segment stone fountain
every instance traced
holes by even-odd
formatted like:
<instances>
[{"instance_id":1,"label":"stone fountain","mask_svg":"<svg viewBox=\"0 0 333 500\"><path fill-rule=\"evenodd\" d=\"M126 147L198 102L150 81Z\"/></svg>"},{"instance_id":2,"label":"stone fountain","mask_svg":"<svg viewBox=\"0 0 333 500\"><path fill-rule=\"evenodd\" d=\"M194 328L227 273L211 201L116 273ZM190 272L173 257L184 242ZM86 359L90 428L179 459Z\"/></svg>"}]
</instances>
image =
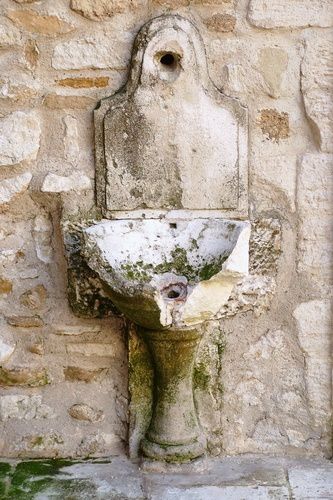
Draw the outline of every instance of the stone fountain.
<instances>
[{"instance_id":1,"label":"stone fountain","mask_svg":"<svg viewBox=\"0 0 333 500\"><path fill-rule=\"evenodd\" d=\"M134 44L130 75L126 86L114 95L101 101L95 113L96 175L97 204L102 215L101 220L83 225L81 243L83 259L101 281L108 297L125 316L137 325L139 333L149 347L154 365L154 395L152 417L141 447L143 454L153 459L182 462L201 456L205 451L205 439L198 424L193 397L192 376L194 360L201 335L201 323L219 318L219 312L228 299L233 288L248 272L250 223L245 220L247 216L247 111L237 100L226 96L217 90L209 78L203 42L195 26L186 19L173 15L155 18L141 29Z\"/></svg>"}]
</instances>

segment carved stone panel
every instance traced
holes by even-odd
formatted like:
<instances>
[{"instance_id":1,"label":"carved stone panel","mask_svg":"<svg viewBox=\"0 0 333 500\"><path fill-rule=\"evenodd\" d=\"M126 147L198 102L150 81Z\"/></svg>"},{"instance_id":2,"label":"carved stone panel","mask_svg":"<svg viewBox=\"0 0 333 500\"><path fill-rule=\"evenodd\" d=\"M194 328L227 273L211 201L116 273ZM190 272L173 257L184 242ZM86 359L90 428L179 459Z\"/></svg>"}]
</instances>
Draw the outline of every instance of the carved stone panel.
<instances>
[{"instance_id":1,"label":"carved stone panel","mask_svg":"<svg viewBox=\"0 0 333 500\"><path fill-rule=\"evenodd\" d=\"M243 215L247 212L247 111L236 99L226 96L217 90L209 78L203 42L196 28L188 21L177 16L161 16L143 27L136 40L128 83L122 91L103 101L95 113L96 127L97 197L106 217L114 211L155 210L214 210Z\"/></svg>"}]
</instances>

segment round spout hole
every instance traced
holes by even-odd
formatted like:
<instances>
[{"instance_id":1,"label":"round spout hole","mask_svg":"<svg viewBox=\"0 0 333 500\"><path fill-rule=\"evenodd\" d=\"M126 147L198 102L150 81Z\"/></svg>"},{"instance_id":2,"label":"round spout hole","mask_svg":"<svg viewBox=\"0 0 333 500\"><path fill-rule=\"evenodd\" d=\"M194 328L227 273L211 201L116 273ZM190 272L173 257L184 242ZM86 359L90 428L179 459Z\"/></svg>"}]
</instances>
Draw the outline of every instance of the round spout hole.
<instances>
[{"instance_id":1,"label":"round spout hole","mask_svg":"<svg viewBox=\"0 0 333 500\"><path fill-rule=\"evenodd\" d=\"M162 55L160 59L161 64L167 66L172 66L174 65L176 61L175 56L171 53L167 53L163 55Z\"/></svg>"},{"instance_id":2,"label":"round spout hole","mask_svg":"<svg viewBox=\"0 0 333 500\"><path fill-rule=\"evenodd\" d=\"M169 297L167 298L173 299L178 298L180 296L180 292L174 290L170 290L172 291L169 291L167 295Z\"/></svg>"}]
</instances>

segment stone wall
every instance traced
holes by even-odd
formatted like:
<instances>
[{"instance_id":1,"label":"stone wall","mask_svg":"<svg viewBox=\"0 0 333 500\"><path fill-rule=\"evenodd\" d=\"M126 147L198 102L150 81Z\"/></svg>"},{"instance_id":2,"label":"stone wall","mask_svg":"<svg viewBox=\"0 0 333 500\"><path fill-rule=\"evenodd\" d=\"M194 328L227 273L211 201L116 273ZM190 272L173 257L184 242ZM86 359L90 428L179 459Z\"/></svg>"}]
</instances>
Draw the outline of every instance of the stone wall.
<instances>
[{"instance_id":1,"label":"stone wall","mask_svg":"<svg viewBox=\"0 0 333 500\"><path fill-rule=\"evenodd\" d=\"M123 452L128 434L127 341L123 320L111 310L108 317L87 319L75 316L67 303L66 268L61 232L61 219L75 220L94 209L93 109L101 98L108 96L125 83L133 40L142 23L164 12L178 12L196 23L204 38L212 81L227 94L238 98L250 111L249 217L253 223L251 254L251 279L234 291L220 324L208 324L195 369L195 399L212 455L251 452L309 453L329 456L331 452L330 435L331 398L330 315L332 244L332 70L332 11L329 0L234 0L2 0L0 27L0 259L1 263L0 282L0 455L5 456L96 456Z\"/></svg>"}]
</instances>

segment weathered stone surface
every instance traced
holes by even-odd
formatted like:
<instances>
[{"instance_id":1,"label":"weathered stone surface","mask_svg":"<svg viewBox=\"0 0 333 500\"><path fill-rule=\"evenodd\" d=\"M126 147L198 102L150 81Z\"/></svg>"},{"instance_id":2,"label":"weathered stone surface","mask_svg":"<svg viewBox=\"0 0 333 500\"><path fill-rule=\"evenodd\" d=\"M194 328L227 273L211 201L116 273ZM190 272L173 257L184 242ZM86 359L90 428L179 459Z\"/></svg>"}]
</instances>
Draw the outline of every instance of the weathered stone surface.
<instances>
[{"instance_id":1,"label":"weathered stone surface","mask_svg":"<svg viewBox=\"0 0 333 500\"><path fill-rule=\"evenodd\" d=\"M287 113L283 112L281 113L274 109L263 109L258 117L257 122L261 129L263 134L269 139L273 141L278 142L282 139L288 139L290 131L289 128L289 117Z\"/></svg>"},{"instance_id":2,"label":"weathered stone surface","mask_svg":"<svg viewBox=\"0 0 333 500\"><path fill-rule=\"evenodd\" d=\"M281 252L281 224L278 219L266 218L262 218L257 220L252 221L251 225L250 248L250 272L254 274L265 275L275 275L278 268L278 262Z\"/></svg>"},{"instance_id":3,"label":"weathered stone surface","mask_svg":"<svg viewBox=\"0 0 333 500\"><path fill-rule=\"evenodd\" d=\"M16 3L21 4L28 4L33 3L38 1L40 0L14 0Z\"/></svg>"},{"instance_id":4,"label":"weathered stone surface","mask_svg":"<svg viewBox=\"0 0 333 500\"><path fill-rule=\"evenodd\" d=\"M202 40L190 22L180 17L154 18L143 28L134 45L131 72L124 92L105 99L95 111L96 165L98 202L103 199L102 209L104 217L112 217L112 211L153 209L158 210L183 209L220 210L245 214L244 204L248 187L245 180L247 169L247 110L238 101L219 92L212 82L206 70L206 56ZM171 64L165 63L163 53L170 50ZM173 93L164 91L166 84L172 85ZM184 139L183 130L191 130ZM207 157L210 173L207 177Z\"/></svg>"},{"instance_id":5,"label":"weathered stone surface","mask_svg":"<svg viewBox=\"0 0 333 500\"><path fill-rule=\"evenodd\" d=\"M61 95L52 93L45 96L43 103L47 108L60 110L65 109L84 109L88 108L93 109L97 102L92 98L87 96L83 96Z\"/></svg>"},{"instance_id":6,"label":"weathered stone surface","mask_svg":"<svg viewBox=\"0 0 333 500\"><path fill-rule=\"evenodd\" d=\"M86 356L114 357L115 353L114 349L112 344L107 344L87 342L87 343L74 343L66 345L66 349L69 354L80 354Z\"/></svg>"},{"instance_id":7,"label":"weathered stone surface","mask_svg":"<svg viewBox=\"0 0 333 500\"><path fill-rule=\"evenodd\" d=\"M71 0L70 8L87 18L93 20L98 20L113 16L120 13L127 13L131 10L143 9L148 4L147 0Z\"/></svg>"},{"instance_id":8,"label":"weathered stone surface","mask_svg":"<svg viewBox=\"0 0 333 500\"><path fill-rule=\"evenodd\" d=\"M248 18L251 23L257 27L268 28L292 28L312 26L316 26L325 27L332 26L332 12L330 0L303 0L299 1L279 0L270 0L270 3L263 0L251 0L249 4Z\"/></svg>"},{"instance_id":9,"label":"weathered stone surface","mask_svg":"<svg viewBox=\"0 0 333 500\"><path fill-rule=\"evenodd\" d=\"M93 334L100 333L101 329L99 325L81 325L79 326L55 324L51 326L54 332L54 333L58 335L73 336L88 334Z\"/></svg>"},{"instance_id":10,"label":"weathered stone surface","mask_svg":"<svg viewBox=\"0 0 333 500\"><path fill-rule=\"evenodd\" d=\"M298 270L306 272L315 282L322 283L331 283L331 278L329 269L333 254L332 241L332 223L331 219L333 211L333 184L332 169L333 155L317 154L307 154L301 159L298 177L298 188L297 197L300 221L299 232L298 257Z\"/></svg>"},{"instance_id":11,"label":"weathered stone surface","mask_svg":"<svg viewBox=\"0 0 333 500\"><path fill-rule=\"evenodd\" d=\"M58 85L65 87L78 88L95 88L93 87L100 88L107 87L109 82L109 77L73 77L69 78L65 78L57 81Z\"/></svg>"},{"instance_id":12,"label":"weathered stone surface","mask_svg":"<svg viewBox=\"0 0 333 500\"><path fill-rule=\"evenodd\" d=\"M68 33L73 30L73 26L54 15L41 15L32 10L23 10L19 11L8 11L7 15L15 25L33 33L37 33L45 35L55 35Z\"/></svg>"},{"instance_id":13,"label":"weathered stone surface","mask_svg":"<svg viewBox=\"0 0 333 500\"><path fill-rule=\"evenodd\" d=\"M99 422L104 419L104 415L101 410L97 410L86 404L80 403L81 404L76 404L71 407L68 411L69 415L73 418L77 420L93 422Z\"/></svg>"},{"instance_id":14,"label":"weathered stone surface","mask_svg":"<svg viewBox=\"0 0 333 500\"><path fill-rule=\"evenodd\" d=\"M40 53L39 47L34 39L29 39L25 45L24 51L24 55L26 60L27 66L31 71L34 71L38 65Z\"/></svg>"},{"instance_id":15,"label":"weathered stone surface","mask_svg":"<svg viewBox=\"0 0 333 500\"><path fill-rule=\"evenodd\" d=\"M0 182L0 205L5 205L12 201L16 196L22 193L28 189L30 182L32 178L32 174L30 172L26 172L26 173L13 177L4 180Z\"/></svg>"},{"instance_id":16,"label":"weathered stone surface","mask_svg":"<svg viewBox=\"0 0 333 500\"><path fill-rule=\"evenodd\" d=\"M39 215L34 219L33 232L33 236L35 244L36 252L38 259L46 264L52 262L53 255L52 242L53 226L51 220L48 216L44 215Z\"/></svg>"},{"instance_id":17,"label":"weathered stone surface","mask_svg":"<svg viewBox=\"0 0 333 500\"><path fill-rule=\"evenodd\" d=\"M43 321L39 316L35 315L36 316L7 316L6 319L7 323L12 326L22 328L32 328L39 327L43 326L44 322Z\"/></svg>"},{"instance_id":18,"label":"weathered stone surface","mask_svg":"<svg viewBox=\"0 0 333 500\"><path fill-rule=\"evenodd\" d=\"M273 47L267 47L261 49L259 53L259 66L262 73L269 88L271 97L277 98L280 96L282 79L288 65L288 55L286 51L279 48Z\"/></svg>"},{"instance_id":19,"label":"weathered stone surface","mask_svg":"<svg viewBox=\"0 0 333 500\"><path fill-rule=\"evenodd\" d=\"M204 23L207 28L212 31L223 32L221 33L231 32L234 30L236 23L236 19L233 15L224 13L226 14L215 14L211 17L204 20Z\"/></svg>"},{"instance_id":20,"label":"weathered stone surface","mask_svg":"<svg viewBox=\"0 0 333 500\"><path fill-rule=\"evenodd\" d=\"M264 200L267 199L266 203L271 205L272 190L274 190L274 195L280 209L285 208L295 211L296 193L297 161L298 162L297 156L279 155L275 156L271 155L267 158L262 156L259 148L255 152L252 156L252 181L254 189L259 190L263 193ZM256 196L256 203L258 203L258 196ZM272 255L277 255L274 251Z\"/></svg>"},{"instance_id":21,"label":"weathered stone surface","mask_svg":"<svg viewBox=\"0 0 333 500\"><path fill-rule=\"evenodd\" d=\"M73 191L80 191L90 189L92 188L92 184L90 178L83 174L78 172L66 177L51 173L47 174L43 182L41 190L44 192L55 193L59 193Z\"/></svg>"},{"instance_id":22,"label":"weathered stone surface","mask_svg":"<svg viewBox=\"0 0 333 500\"><path fill-rule=\"evenodd\" d=\"M306 378L310 410L313 416L315 426L325 432L325 440L322 447L328 452L330 447L330 425L332 413L331 400L331 357L330 352L332 328L332 320L331 316L332 308L330 301L313 300L313 301L303 303L298 306L293 313L298 325L298 336L301 347L305 357L305 374Z\"/></svg>"},{"instance_id":23,"label":"weathered stone surface","mask_svg":"<svg viewBox=\"0 0 333 500\"><path fill-rule=\"evenodd\" d=\"M304 37L305 51L301 66L301 86L304 102L306 112L315 131L315 135L323 152L333 152L333 103L332 99L333 87L333 81L330 74L333 70L333 44L332 40L333 32L328 33L318 34Z\"/></svg>"},{"instance_id":24,"label":"weathered stone surface","mask_svg":"<svg viewBox=\"0 0 333 500\"><path fill-rule=\"evenodd\" d=\"M69 366L64 368L64 372L65 380L70 381L82 381L87 383L95 380L103 373L104 369L89 369L81 367L73 366Z\"/></svg>"},{"instance_id":25,"label":"weathered stone surface","mask_svg":"<svg viewBox=\"0 0 333 500\"><path fill-rule=\"evenodd\" d=\"M288 468L288 477L294 500L302 500L306 498L317 499L328 499L332 496L333 486L333 468L332 463L328 462L327 464L304 464L304 466L297 464L296 466Z\"/></svg>"},{"instance_id":26,"label":"weathered stone surface","mask_svg":"<svg viewBox=\"0 0 333 500\"><path fill-rule=\"evenodd\" d=\"M23 293L20 297L20 302L25 306L33 310L42 308L44 306L47 295L47 291L44 285L37 285L37 286Z\"/></svg>"},{"instance_id":27,"label":"weathered stone surface","mask_svg":"<svg viewBox=\"0 0 333 500\"><path fill-rule=\"evenodd\" d=\"M74 89L89 89L94 87L99 88L107 87L109 82L109 77L105 76L97 76L89 78L87 77L68 78L64 78L61 80L57 80L57 84L63 87L70 87Z\"/></svg>"},{"instance_id":28,"label":"weathered stone surface","mask_svg":"<svg viewBox=\"0 0 333 500\"><path fill-rule=\"evenodd\" d=\"M16 111L0 119L0 165L11 165L16 164L24 160L32 160L36 158L39 149L40 133L41 133L40 124L37 113L32 111L30 112Z\"/></svg>"},{"instance_id":29,"label":"weathered stone surface","mask_svg":"<svg viewBox=\"0 0 333 500\"><path fill-rule=\"evenodd\" d=\"M276 290L276 282L274 278L269 276L259 276L255 275L243 279L240 284L237 284L234 288L227 303L221 308L218 314L218 317L230 317L240 312L253 311L256 317L259 316L270 308L271 302Z\"/></svg>"},{"instance_id":30,"label":"weathered stone surface","mask_svg":"<svg viewBox=\"0 0 333 500\"><path fill-rule=\"evenodd\" d=\"M54 410L47 405L43 404L42 400L42 396L38 395L26 396L28 395L4 395L0 396L0 421L5 421L9 419L13 419L28 420L44 418L53 418L56 416Z\"/></svg>"},{"instance_id":31,"label":"weathered stone surface","mask_svg":"<svg viewBox=\"0 0 333 500\"><path fill-rule=\"evenodd\" d=\"M0 294L7 294L11 293L13 286L11 281L5 278L0 278Z\"/></svg>"},{"instance_id":32,"label":"weathered stone surface","mask_svg":"<svg viewBox=\"0 0 333 500\"><path fill-rule=\"evenodd\" d=\"M17 46L21 46L23 43L23 38L19 30L12 25L8 22L4 22L0 24L0 48L8 48Z\"/></svg>"},{"instance_id":33,"label":"weathered stone surface","mask_svg":"<svg viewBox=\"0 0 333 500\"><path fill-rule=\"evenodd\" d=\"M0 98L5 102L9 102L17 104L17 105L34 103L38 96L41 89L39 82L33 79L24 73L21 73L17 75L14 73L2 76L0 79Z\"/></svg>"},{"instance_id":34,"label":"weathered stone surface","mask_svg":"<svg viewBox=\"0 0 333 500\"><path fill-rule=\"evenodd\" d=\"M43 355L45 352L45 347L44 343L40 342L41 343L35 343L30 345L28 349L31 353L39 355Z\"/></svg>"},{"instance_id":35,"label":"weathered stone surface","mask_svg":"<svg viewBox=\"0 0 333 500\"><path fill-rule=\"evenodd\" d=\"M65 131L64 138L64 154L67 161L74 166L78 164L80 160L80 153L78 141L78 137L77 122L76 118L71 115L67 115L63 118L63 122Z\"/></svg>"},{"instance_id":36,"label":"weathered stone surface","mask_svg":"<svg viewBox=\"0 0 333 500\"><path fill-rule=\"evenodd\" d=\"M52 66L56 69L76 69L89 68L94 69L117 68L124 68L127 62L129 57L128 34L122 33L121 40L114 37L101 34L90 36L57 44L54 50L52 58Z\"/></svg>"},{"instance_id":37,"label":"weathered stone surface","mask_svg":"<svg viewBox=\"0 0 333 500\"><path fill-rule=\"evenodd\" d=\"M0 367L0 386L17 386L24 387L22 386L36 387L43 386L49 383L49 380L47 372L45 368L35 368L32 366L27 367Z\"/></svg>"},{"instance_id":38,"label":"weathered stone surface","mask_svg":"<svg viewBox=\"0 0 333 500\"><path fill-rule=\"evenodd\" d=\"M1 338L0 339L0 364L1 364L7 361L15 351L16 344L12 342L12 343L5 341Z\"/></svg>"}]
</instances>

